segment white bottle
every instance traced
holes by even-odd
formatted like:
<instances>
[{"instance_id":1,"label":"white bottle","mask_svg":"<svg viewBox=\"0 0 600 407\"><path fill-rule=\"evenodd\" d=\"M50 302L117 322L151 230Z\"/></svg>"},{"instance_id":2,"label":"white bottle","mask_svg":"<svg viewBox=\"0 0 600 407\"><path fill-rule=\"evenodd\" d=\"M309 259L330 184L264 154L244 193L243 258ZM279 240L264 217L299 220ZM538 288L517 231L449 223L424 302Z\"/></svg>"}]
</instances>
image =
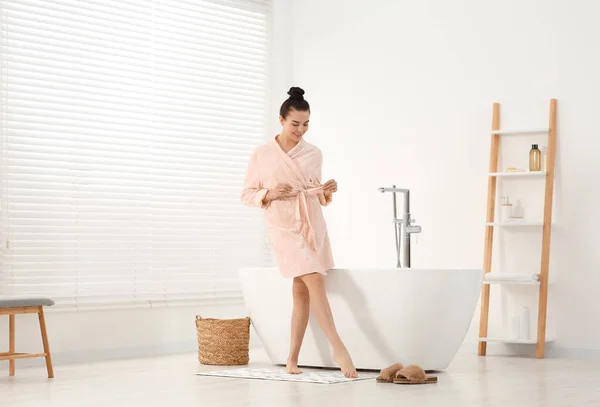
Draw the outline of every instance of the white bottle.
<instances>
[{"instance_id":1,"label":"white bottle","mask_svg":"<svg viewBox=\"0 0 600 407\"><path fill-rule=\"evenodd\" d=\"M511 218L512 218L516 220L522 220L524 217L524 209L521 204L520 200L517 200L515 205L512 210Z\"/></svg>"},{"instance_id":2,"label":"white bottle","mask_svg":"<svg viewBox=\"0 0 600 407\"><path fill-rule=\"evenodd\" d=\"M547 146L541 146L540 151L541 149L541 171L547 171Z\"/></svg>"},{"instance_id":3,"label":"white bottle","mask_svg":"<svg viewBox=\"0 0 600 407\"><path fill-rule=\"evenodd\" d=\"M521 307L520 326L520 338L523 339L527 340L531 339L530 328L530 316L529 309L525 306Z\"/></svg>"}]
</instances>

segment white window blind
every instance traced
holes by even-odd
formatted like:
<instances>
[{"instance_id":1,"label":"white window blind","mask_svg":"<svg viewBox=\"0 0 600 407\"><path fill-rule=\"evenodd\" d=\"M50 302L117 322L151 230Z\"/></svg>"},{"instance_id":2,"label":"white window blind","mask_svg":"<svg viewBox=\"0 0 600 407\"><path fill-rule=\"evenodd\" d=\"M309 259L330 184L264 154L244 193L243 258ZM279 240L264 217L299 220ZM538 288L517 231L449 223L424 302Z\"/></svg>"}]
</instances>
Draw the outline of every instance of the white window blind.
<instances>
[{"instance_id":1,"label":"white window blind","mask_svg":"<svg viewBox=\"0 0 600 407\"><path fill-rule=\"evenodd\" d=\"M237 268L270 264L271 254L265 243L262 213L240 205L240 193L248 159L253 148L266 140L270 0L117 0L41 0L1 0L0 5L1 31L1 194L2 262L0 270L1 294L35 294L52 296L60 307L134 304L149 305L213 299L241 298Z\"/></svg>"}]
</instances>

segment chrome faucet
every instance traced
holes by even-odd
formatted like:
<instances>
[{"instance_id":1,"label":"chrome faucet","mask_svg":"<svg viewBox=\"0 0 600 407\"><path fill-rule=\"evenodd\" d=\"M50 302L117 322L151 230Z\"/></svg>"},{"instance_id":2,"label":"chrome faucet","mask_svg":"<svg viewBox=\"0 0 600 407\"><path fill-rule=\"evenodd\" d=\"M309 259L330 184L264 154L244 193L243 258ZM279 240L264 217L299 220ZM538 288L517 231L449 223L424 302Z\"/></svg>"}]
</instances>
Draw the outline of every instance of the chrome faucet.
<instances>
[{"instance_id":1,"label":"chrome faucet","mask_svg":"<svg viewBox=\"0 0 600 407\"><path fill-rule=\"evenodd\" d=\"M411 240L410 235L414 233L421 233L421 226L412 224L415 220L410 218L410 190L408 189L397 188L394 184L391 188L385 187L380 187L379 190L382 193L389 192L393 192L393 220L395 231L397 255L397 267L399 268L403 267L410 268L411 264ZM396 193L402 193L404 196L404 215L400 220L397 216L397 204ZM402 236L404 240L402 243Z\"/></svg>"}]
</instances>

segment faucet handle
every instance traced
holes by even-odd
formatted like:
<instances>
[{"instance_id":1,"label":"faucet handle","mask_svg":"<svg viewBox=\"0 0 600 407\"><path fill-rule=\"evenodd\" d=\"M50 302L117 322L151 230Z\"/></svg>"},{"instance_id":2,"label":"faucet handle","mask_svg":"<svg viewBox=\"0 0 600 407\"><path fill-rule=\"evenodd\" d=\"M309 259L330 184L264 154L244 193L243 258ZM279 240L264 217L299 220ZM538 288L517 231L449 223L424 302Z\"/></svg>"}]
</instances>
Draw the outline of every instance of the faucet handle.
<instances>
[{"instance_id":1,"label":"faucet handle","mask_svg":"<svg viewBox=\"0 0 600 407\"><path fill-rule=\"evenodd\" d=\"M405 228L405 231L408 233L421 233L422 229L420 225L410 225Z\"/></svg>"}]
</instances>

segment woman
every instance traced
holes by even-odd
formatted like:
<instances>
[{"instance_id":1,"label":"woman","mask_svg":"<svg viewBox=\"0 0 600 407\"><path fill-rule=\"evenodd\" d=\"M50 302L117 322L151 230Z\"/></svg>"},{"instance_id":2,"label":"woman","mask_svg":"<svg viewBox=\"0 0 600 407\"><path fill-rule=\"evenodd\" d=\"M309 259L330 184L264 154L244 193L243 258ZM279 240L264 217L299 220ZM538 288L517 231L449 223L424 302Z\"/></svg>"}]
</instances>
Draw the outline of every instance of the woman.
<instances>
[{"instance_id":1,"label":"woman","mask_svg":"<svg viewBox=\"0 0 600 407\"><path fill-rule=\"evenodd\" d=\"M352 360L335 327L324 284L324 276L334 267L329 238L321 207L331 203L333 193L337 192L337 183L332 179L321 185L321 177L323 157L320 150L302 139L308 130L310 107L301 88L293 87L288 92L289 97L280 108L281 133L268 142L255 149L250 158L241 199L246 205L263 208L273 249L283 277L293 278L293 307L290 350L286 369L289 374L303 373L298 369L298 357L309 318L310 304L321 327L332 345L334 359L346 377L354 378L358 376Z\"/></svg>"}]
</instances>

